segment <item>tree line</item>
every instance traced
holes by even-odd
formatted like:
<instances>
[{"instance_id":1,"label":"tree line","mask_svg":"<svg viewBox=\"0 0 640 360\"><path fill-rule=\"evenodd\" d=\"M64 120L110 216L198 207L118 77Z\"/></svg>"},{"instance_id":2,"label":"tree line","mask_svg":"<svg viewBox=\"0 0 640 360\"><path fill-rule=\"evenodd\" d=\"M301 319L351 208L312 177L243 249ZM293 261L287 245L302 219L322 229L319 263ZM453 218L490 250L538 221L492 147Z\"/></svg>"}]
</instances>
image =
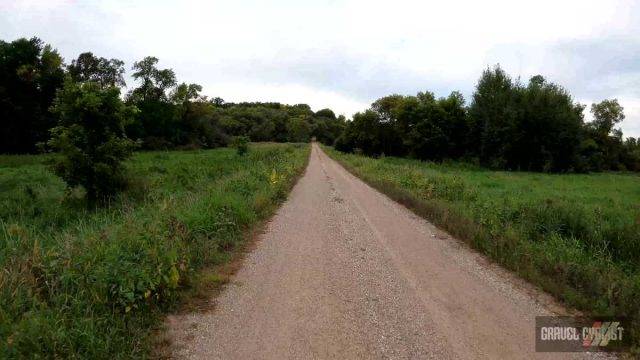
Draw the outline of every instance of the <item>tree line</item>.
<instances>
[{"instance_id":1,"label":"tree line","mask_svg":"<svg viewBox=\"0 0 640 360\"><path fill-rule=\"evenodd\" d=\"M584 122L585 106L574 101L566 89L537 75L524 84L508 75L498 65L482 72L469 105L459 91L438 99L432 92L421 92L414 96L392 95L377 99L368 110L355 114L350 122L328 109L315 112L306 104L288 105L277 103L228 103L219 97L211 98L204 96L200 84L179 83L174 70L159 68L157 57L147 57L132 64L135 86L123 95L125 66L122 60L99 57L90 52L83 53L66 65L57 51L37 38L0 42L0 153L33 153L44 149L61 151L66 143L81 144L91 137L98 152L98 144L107 143L109 136L126 141L117 147L124 155L126 149L210 148L228 145L234 137L244 137L252 141L305 142L314 137L343 151L379 155L404 156L433 161L460 160L496 169L559 172L578 172L612 170L640 170L640 140L625 137L616 127L624 118L623 107L614 99L590 105L594 121ZM92 122L98 121L102 127L89 131ZM87 153L88 149L75 148L80 153ZM81 122L73 125L74 118Z\"/></svg>"},{"instance_id":2,"label":"tree line","mask_svg":"<svg viewBox=\"0 0 640 360\"><path fill-rule=\"evenodd\" d=\"M526 85L513 79L497 65L483 71L472 97L471 104L467 106L460 92L452 92L448 97L436 98L432 92L420 92L415 96L391 95L378 99L366 111L355 114L335 143L336 149L347 152L360 152L372 156L386 155L405 156L432 161L459 160L470 162L494 169L554 172L578 172L612 170L640 171L640 142L634 138L624 139L621 131L615 127L624 119L623 109L615 98L591 105L593 121L585 122L584 115L585 106L574 101L568 91L538 75L532 77Z\"/></svg>"},{"instance_id":3,"label":"tree line","mask_svg":"<svg viewBox=\"0 0 640 360\"><path fill-rule=\"evenodd\" d=\"M114 111L120 107L124 135L137 143L137 147L144 149L209 148L227 145L233 136L245 136L252 141L305 142L314 137L330 145L341 134L346 120L327 108L314 113L307 104L289 105L277 103L227 103L219 97L211 98L202 95L201 85L179 82L173 70L159 68L157 58L149 56L132 65L135 87L123 94L125 85L125 64L121 60L104 58L85 51L67 65L58 52L38 38L23 39L10 42L0 41L0 153L33 153L45 148L52 135L52 131L67 116L79 116L78 112L88 109L63 110L63 98L82 94L90 107L91 96L105 100L107 96L112 106L103 110ZM106 114L92 113L93 118ZM56 97L62 97L56 106Z\"/></svg>"}]
</instances>

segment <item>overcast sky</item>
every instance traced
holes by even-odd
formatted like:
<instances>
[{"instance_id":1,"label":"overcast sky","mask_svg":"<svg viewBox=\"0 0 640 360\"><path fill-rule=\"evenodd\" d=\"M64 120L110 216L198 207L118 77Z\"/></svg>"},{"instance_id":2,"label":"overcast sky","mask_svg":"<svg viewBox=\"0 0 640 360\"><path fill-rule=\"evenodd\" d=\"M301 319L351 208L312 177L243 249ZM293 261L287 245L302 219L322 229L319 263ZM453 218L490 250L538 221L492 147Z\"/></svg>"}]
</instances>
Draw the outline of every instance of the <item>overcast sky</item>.
<instances>
[{"instance_id":1,"label":"overcast sky","mask_svg":"<svg viewBox=\"0 0 640 360\"><path fill-rule=\"evenodd\" d=\"M429 90L442 97L457 89L469 100L481 71L488 66L498 63L510 74L525 81L538 73L568 89L578 101L587 104L607 98L619 98L628 118L621 125L626 136L640 136L640 1L539 0L533 1L462 1L450 0L428 1L241 1L161 1L0 0L0 38L7 41L22 37L37 36L55 46L68 63L81 52L90 51L100 56L125 60L128 70L135 61L152 54L160 59L160 67L174 69L180 81L202 84L205 95L221 97L228 101L277 101L285 103L308 103L315 110L327 107L347 116L364 109L377 98L393 93L408 94Z\"/></svg>"}]
</instances>

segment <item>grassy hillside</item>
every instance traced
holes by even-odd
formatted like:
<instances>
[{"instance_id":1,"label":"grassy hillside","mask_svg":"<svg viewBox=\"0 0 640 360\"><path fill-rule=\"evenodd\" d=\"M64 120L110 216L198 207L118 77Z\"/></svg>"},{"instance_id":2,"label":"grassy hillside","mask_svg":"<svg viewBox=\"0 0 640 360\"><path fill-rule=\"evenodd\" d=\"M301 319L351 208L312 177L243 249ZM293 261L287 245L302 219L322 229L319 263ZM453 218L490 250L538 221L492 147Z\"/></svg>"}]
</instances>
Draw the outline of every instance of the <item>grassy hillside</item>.
<instances>
[{"instance_id":1,"label":"grassy hillside","mask_svg":"<svg viewBox=\"0 0 640 360\"><path fill-rule=\"evenodd\" d=\"M199 269L228 261L232 249L243 240L253 225L269 216L285 197L294 180L303 170L308 158L308 145L252 145L247 155L240 156L230 149L181 152L150 152L137 154L128 164L133 176L130 189L106 208L87 212L79 194L65 192L63 183L46 170L44 156L0 156L0 358L27 357L138 358L150 353L148 335L162 313L176 303L181 289L188 288Z\"/></svg>"},{"instance_id":2,"label":"grassy hillside","mask_svg":"<svg viewBox=\"0 0 640 360\"><path fill-rule=\"evenodd\" d=\"M630 174L598 173L594 174L550 175L537 173L490 171L457 164L438 164L389 157L377 159L338 152L329 148L325 148L329 155L342 163L351 171L372 185L499 262L575 307L599 315L627 316L632 324L629 333L637 344L640 334L640 175Z\"/></svg>"}]
</instances>

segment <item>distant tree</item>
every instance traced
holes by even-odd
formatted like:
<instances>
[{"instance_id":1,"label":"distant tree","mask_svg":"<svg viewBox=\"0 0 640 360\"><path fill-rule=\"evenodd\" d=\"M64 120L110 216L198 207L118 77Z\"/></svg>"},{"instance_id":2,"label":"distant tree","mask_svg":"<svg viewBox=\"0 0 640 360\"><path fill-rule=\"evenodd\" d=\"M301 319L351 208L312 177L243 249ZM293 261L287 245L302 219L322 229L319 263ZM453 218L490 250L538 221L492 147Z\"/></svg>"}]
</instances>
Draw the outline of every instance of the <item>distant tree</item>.
<instances>
[{"instance_id":1,"label":"distant tree","mask_svg":"<svg viewBox=\"0 0 640 360\"><path fill-rule=\"evenodd\" d=\"M287 124L288 137L290 142L307 142L310 140L311 130L310 125L307 120L304 116L297 116L290 119Z\"/></svg>"},{"instance_id":2,"label":"distant tree","mask_svg":"<svg viewBox=\"0 0 640 360\"><path fill-rule=\"evenodd\" d=\"M248 130L245 125L244 121L241 121L242 118L236 117L234 113L230 114L225 112L221 116L220 120L220 124L224 132L232 136L239 136L248 133Z\"/></svg>"},{"instance_id":3,"label":"distant tree","mask_svg":"<svg viewBox=\"0 0 640 360\"><path fill-rule=\"evenodd\" d=\"M530 86L534 86L539 87L543 86L546 82L546 80L543 76L538 74L531 77L529 82Z\"/></svg>"},{"instance_id":4,"label":"distant tree","mask_svg":"<svg viewBox=\"0 0 640 360\"><path fill-rule=\"evenodd\" d=\"M215 107L206 97L201 95L202 86L195 84L180 83L170 92L169 99L174 108L175 122L172 127L172 133L167 135L167 140L170 141L173 145L193 147L214 147L226 144L226 136L222 134L217 122ZM169 107L170 105L165 104L161 106Z\"/></svg>"},{"instance_id":5,"label":"distant tree","mask_svg":"<svg viewBox=\"0 0 640 360\"><path fill-rule=\"evenodd\" d=\"M311 136L315 136L316 140L328 145L333 145L336 139L343 131L345 124L344 116L336 117L334 112L329 109L323 109L316 112L312 118L312 123L313 123Z\"/></svg>"},{"instance_id":6,"label":"distant tree","mask_svg":"<svg viewBox=\"0 0 640 360\"><path fill-rule=\"evenodd\" d=\"M622 161L626 169L633 171L640 171L640 142L637 138L630 137L624 140L624 148L622 154Z\"/></svg>"},{"instance_id":7,"label":"distant tree","mask_svg":"<svg viewBox=\"0 0 640 360\"><path fill-rule=\"evenodd\" d=\"M336 118L335 113L330 109L326 108L318 111L314 114L315 117L319 117L323 118L334 119Z\"/></svg>"},{"instance_id":8,"label":"distant tree","mask_svg":"<svg viewBox=\"0 0 640 360\"><path fill-rule=\"evenodd\" d=\"M216 106L218 107L222 107L225 103L224 99L223 99L219 97L216 97L212 99L212 103Z\"/></svg>"},{"instance_id":9,"label":"distant tree","mask_svg":"<svg viewBox=\"0 0 640 360\"><path fill-rule=\"evenodd\" d=\"M439 107L444 110L446 119L444 122L444 128L448 136L447 157L456 159L462 157L473 151L470 147L469 138L470 129L464 97L459 91L453 91L448 97L439 99L438 102Z\"/></svg>"},{"instance_id":10,"label":"distant tree","mask_svg":"<svg viewBox=\"0 0 640 360\"><path fill-rule=\"evenodd\" d=\"M267 116L255 119L249 131L249 136L252 141L268 141L273 140L274 136L275 129L275 125L273 121Z\"/></svg>"},{"instance_id":11,"label":"distant tree","mask_svg":"<svg viewBox=\"0 0 640 360\"><path fill-rule=\"evenodd\" d=\"M201 98L202 86L197 84L192 84L180 83L171 93L170 98L173 103L179 105L183 105L189 102L196 100L207 100Z\"/></svg>"},{"instance_id":12,"label":"distant tree","mask_svg":"<svg viewBox=\"0 0 640 360\"><path fill-rule=\"evenodd\" d=\"M56 50L35 37L28 40L23 38L9 43L0 40L0 153L23 153L36 151L36 144L48 140L48 130L55 125L55 116L49 112L56 90L63 84L64 74L62 59Z\"/></svg>"},{"instance_id":13,"label":"distant tree","mask_svg":"<svg viewBox=\"0 0 640 360\"><path fill-rule=\"evenodd\" d=\"M347 135L347 132L348 124L345 128L345 129L341 135L337 138L336 139L333 145L334 146L336 150L343 152L353 152L355 147L351 138Z\"/></svg>"},{"instance_id":14,"label":"distant tree","mask_svg":"<svg viewBox=\"0 0 640 360\"><path fill-rule=\"evenodd\" d=\"M353 151L358 149L367 155L379 155L382 151L382 139L380 135L381 121L379 114L371 110L367 110L364 112L354 114L352 121L348 122L342 135L336 142L336 147L342 151Z\"/></svg>"},{"instance_id":15,"label":"distant tree","mask_svg":"<svg viewBox=\"0 0 640 360\"><path fill-rule=\"evenodd\" d=\"M95 82L104 87L114 86L121 87L126 85L124 78L124 62L117 59L109 59L94 56L92 52L86 52L79 55L77 59L72 61L71 65L67 67L69 74L74 81L79 82L85 82L90 81Z\"/></svg>"},{"instance_id":16,"label":"distant tree","mask_svg":"<svg viewBox=\"0 0 640 360\"><path fill-rule=\"evenodd\" d=\"M517 103L519 94L516 85L512 80L498 65L493 68L484 70L476 87L469 110L471 133L471 147L479 150L480 161L485 165L498 168L506 168L507 155L511 150L514 138L517 134L516 124L518 117Z\"/></svg>"},{"instance_id":17,"label":"distant tree","mask_svg":"<svg viewBox=\"0 0 640 360\"><path fill-rule=\"evenodd\" d=\"M624 108L619 104L617 99L613 99L611 100L604 100L599 103L595 103L591 105L591 111L594 117L594 119L591 125L597 131L604 136L610 135L615 128L613 127L625 119Z\"/></svg>"},{"instance_id":18,"label":"distant tree","mask_svg":"<svg viewBox=\"0 0 640 360\"><path fill-rule=\"evenodd\" d=\"M134 72L132 76L136 80L141 82L140 86L131 91L129 97L134 101L140 102L149 101L164 101L168 100L167 91L177 84L175 73L172 69L163 69L161 70L157 68L158 58L149 56L142 60L134 63L133 68Z\"/></svg>"},{"instance_id":19,"label":"distant tree","mask_svg":"<svg viewBox=\"0 0 640 360\"><path fill-rule=\"evenodd\" d=\"M582 137L583 119L583 105L575 104L566 90L555 84L547 82L542 76L538 75L531 78L527 87L518 89L520 96L518 107L519 111L516 124L515 135L511 140L510 152L507 156L507 163L509 168L533 171L565 171L575 169Z\"/></svg>"},{"instance_id":20,"label":"distant tree","mask_svg":"<svg viewBox=\"0 0 640 360\"><path fill-rule=\"evenodd\" d=\"M114 194L125 186L126 179L123 161L131 155L136 144L127 138L124 131L124 126L133 116L136 109L123 103L120 97L120 90L116 87L103 87L97 82L78 83L68 79L54 101L53 111L59 116L59 124L51 130L51 138L48 142L49 146L58 152L60 156L55 158L53 169L70 187L82 186L85 190L89 204L94 204L99 200Z\"/></svg>"},{"instance_id":21,"label":"distant tree","mask_svg":"<svg viewBox=\"0 0 640 360\"><path fill-rule=\"evenodd\" d=\"M372 104L371 109L377 115L378 121L375 129L368 130L377 135L378 139L375 153L398 156L409 155L420 159L441 160L445 158L458 157L464 153L466 136L467 136L466 111L464 104L464 99L460 93L454 92L449 97L437 99L432 92L421 92L414 96L403 96L395 94L378 99Z\"/></svg>"},{"instance_id":22,"label":"distant tree","mask_svg":"<svg viewBox=\"0 0 640 360\"><path fill-rule=\"evenodd\" d=\"M446 157L449 151L450 141L450 135L447 114L444 109L440 106L433 93L427 92L419 93L416 97L405 99L403 105L399 111L399 118L401 123L406 125L408 131L404 137L406 146L412 156L420 159L441 160Z\"/></svg>"},{"instance_id":23,"label":"distant tree","mask_svg":"<svg viewBox=\"0 0 640 360\"><path fill-rule=\"evenodd\" d=\"M128 125L127 133L133 137L143 139L144 147L152 149L161 149L171 147L183 142L186 136L181 133L180 124L181 109L176 107L169 92L177 83L175 73L170 69L157 69L159 59L149 56L138 62L135 62L132 68L134 70L133 78L141 84L129 92L127 96L127 102L138 107L139 111L134 122ZM187 93L189 87L187 84Z\"/></svg>"},{"instance_id":24,"label":"distant tree","mask_svg":"<svg viewBox=\"0 0 640 360\"><path fill-rule=\"evenodd\" d=\"M303 116L313 116L314 114L309 105L305 104L298 104L294 105L291 105L286 107L286 109L290 117ZM282 105L278 104L275 106L279 107Z\"/></svg>"},{"instance_id":25,"label":"distant tree","mask_svg":"<svg viewBox=\"0 0 640 360\"><path fill-rule=\"evenodd\" d=\"M403 104L407 97L397 94L386 96L377 100L371 105L371 109L379 115L381 121L386 122L392 122L398 120L398 113L399 107Z\"/></svg>"},{"instance_id":26,"label":"distant tree","mask_svg":"<svg viewBox=\"0 0 640 360\"><path fill-rule=\"evenodd\" d=\"M612 99L592 104L591 109L594 119L592 122L588 123L585 129L586 139L583 145L583 154L590 170L614 170L625 169L623 158L626 151L622 137L622 132L614 127L625 118L623 107L618 103L617 99Z\"/></svg>"}]
</instances>

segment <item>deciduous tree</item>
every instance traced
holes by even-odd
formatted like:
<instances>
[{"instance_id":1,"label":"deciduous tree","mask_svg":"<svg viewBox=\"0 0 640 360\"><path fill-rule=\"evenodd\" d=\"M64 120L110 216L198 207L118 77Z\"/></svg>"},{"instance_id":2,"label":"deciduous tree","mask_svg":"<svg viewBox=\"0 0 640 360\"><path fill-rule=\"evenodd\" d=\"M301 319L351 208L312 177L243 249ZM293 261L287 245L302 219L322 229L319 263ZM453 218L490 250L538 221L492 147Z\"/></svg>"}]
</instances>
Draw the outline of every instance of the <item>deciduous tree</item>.
<instances>
[{"instance_id":1,"label":"deciduous tree","mask_svg":"<svg viewBox=\"0 0 640 360\"><path fill-rule=\"evenodd\" d=\"M97 82L78 83L68 79L54 101L53 112L59 116L59 124L51 130L51 138L47 144L61 155L56 157L53 166L54 172L64 180L69 187L82 186L86 191L88 203L92 204L114 194L124 187L126 183L125 169L123 163L132 153L136 145L133 141L127 138L124 131L124 125L131 120L136 110L134 107L125 105L120 98L120 90L116 87L103 87Z\"/></svg>"}]
</instances>

